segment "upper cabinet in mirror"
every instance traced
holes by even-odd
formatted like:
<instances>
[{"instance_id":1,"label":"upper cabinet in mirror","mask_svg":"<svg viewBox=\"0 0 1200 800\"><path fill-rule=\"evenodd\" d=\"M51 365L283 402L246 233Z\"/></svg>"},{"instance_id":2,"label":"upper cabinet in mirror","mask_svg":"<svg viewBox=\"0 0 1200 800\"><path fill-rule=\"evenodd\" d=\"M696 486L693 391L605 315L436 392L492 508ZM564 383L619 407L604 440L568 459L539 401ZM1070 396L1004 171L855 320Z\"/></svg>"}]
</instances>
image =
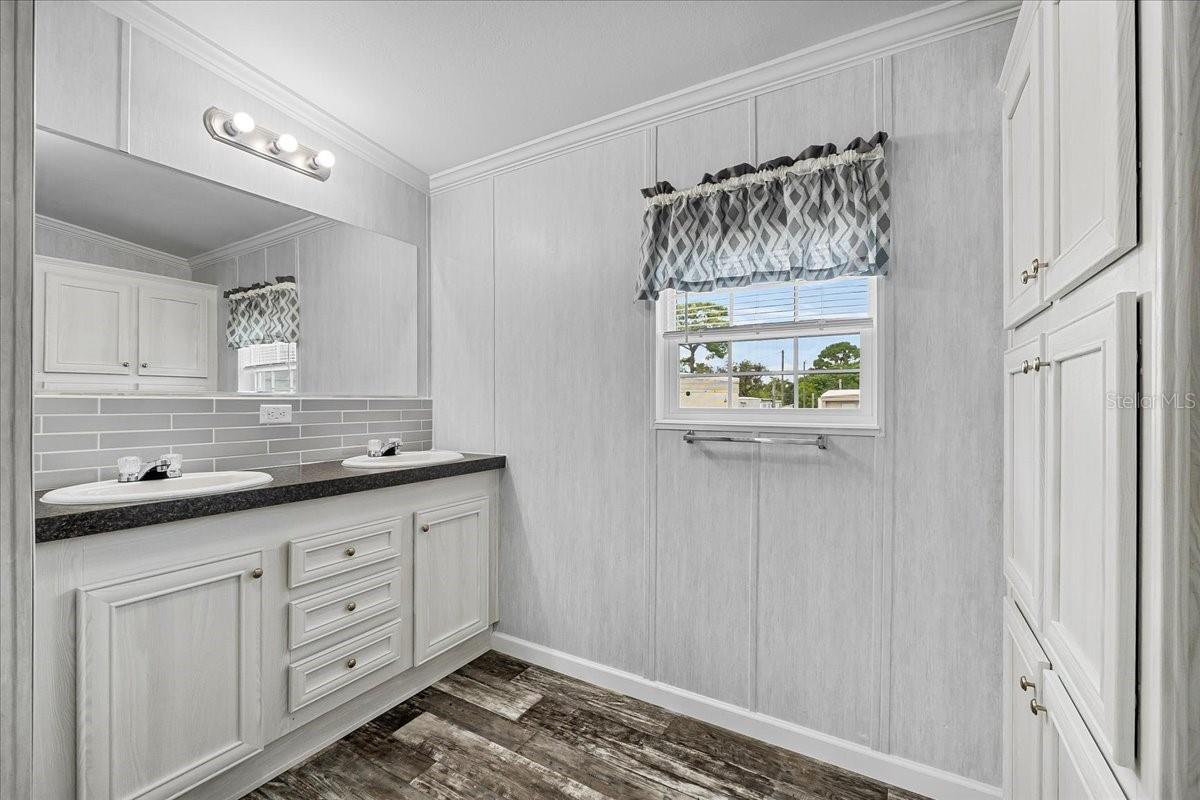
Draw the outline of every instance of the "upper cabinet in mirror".
<instances>
[{"instance_id":1,"label":"upper cabinet in mirror","mask_svg":"<svg viewBox=\"0 0 1200 800\"><path fill-rule=\"evenodd\" d=\"M41 130L36 137L35 314L35 387L42 392L193 394L231 393L384 396L416 396L418 363L417 292L418 253L415 246L112 150Z\"/></svg>"}]
</instances>

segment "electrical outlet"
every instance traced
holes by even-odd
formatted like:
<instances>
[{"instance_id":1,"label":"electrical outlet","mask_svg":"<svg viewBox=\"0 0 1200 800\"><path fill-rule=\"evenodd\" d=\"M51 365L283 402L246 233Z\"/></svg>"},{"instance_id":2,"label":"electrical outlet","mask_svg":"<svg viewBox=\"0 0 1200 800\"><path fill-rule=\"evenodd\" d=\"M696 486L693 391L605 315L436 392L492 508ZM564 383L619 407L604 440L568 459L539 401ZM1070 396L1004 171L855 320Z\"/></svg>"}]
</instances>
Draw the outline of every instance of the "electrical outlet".
<instances>
[{"instance_id":1,"label":"electrical outlet","mask_svg":"<svg viewBox=\"0 0 1200 800\"><path fill-rule=\"evenodd\" d=\"M278 405L261 404L259 410L259 420L260 424L279 424L290 423L292 420L292 408L290 404Z\"/></svg>"}]
</instances>

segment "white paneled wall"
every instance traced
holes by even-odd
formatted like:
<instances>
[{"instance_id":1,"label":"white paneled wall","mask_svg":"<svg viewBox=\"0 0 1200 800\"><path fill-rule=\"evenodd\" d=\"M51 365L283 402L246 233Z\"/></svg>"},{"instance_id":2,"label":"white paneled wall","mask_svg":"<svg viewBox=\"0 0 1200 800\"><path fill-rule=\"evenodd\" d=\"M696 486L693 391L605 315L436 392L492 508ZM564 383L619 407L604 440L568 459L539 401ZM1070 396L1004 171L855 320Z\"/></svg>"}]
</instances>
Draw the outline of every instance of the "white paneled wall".
<instances>
[{"instance_id":1,"label":"white paneled wall","mask_svg":"<svg viewBox=\"0 0 1200 800\"><path fill-rule=\"evenodd\" d=\"M1000 781L1000 388L996 374L1000 344L999 73L1013 24L1004 21L519 167L433 196L436 352L456 355L460 365L435 357L435 445L497 450L509 455L502 496L501 632L991 785ZM640 187L662 179L683 187L739 161L760 161L830 140L840 146L881 129L889 131L895 232L893 274L885 281L885 435L835 437L825 452L733 445L685 446L678 431L652 429L649 365L654 341L649 307L632 302L640 230ZM495 374L494 394L488 392L487 365ZM488 321L494 329L495 349L487 347Z\"/></svg>"}]
</instances>

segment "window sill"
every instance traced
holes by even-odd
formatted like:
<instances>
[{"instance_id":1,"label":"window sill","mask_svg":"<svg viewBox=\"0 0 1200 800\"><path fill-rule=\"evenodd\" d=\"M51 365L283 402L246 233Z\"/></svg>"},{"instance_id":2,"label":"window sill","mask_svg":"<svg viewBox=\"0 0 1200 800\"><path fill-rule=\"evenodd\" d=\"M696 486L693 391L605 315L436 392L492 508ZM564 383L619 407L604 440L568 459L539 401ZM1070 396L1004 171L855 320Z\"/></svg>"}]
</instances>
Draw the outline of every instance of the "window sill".
<instances>
[{"instance_id":1,"label":"window sill","mask_svg":"<svg viewBox=\"0 0 1200 800\"><path fill-rule=\"evenodd\" d=\"M653 430L742 431L749 431L765 433L818 434L883 437L883 431L879 425L866 423L772 423L732 421L660 419L653 422Z\"/></svg>"}]
</instances>

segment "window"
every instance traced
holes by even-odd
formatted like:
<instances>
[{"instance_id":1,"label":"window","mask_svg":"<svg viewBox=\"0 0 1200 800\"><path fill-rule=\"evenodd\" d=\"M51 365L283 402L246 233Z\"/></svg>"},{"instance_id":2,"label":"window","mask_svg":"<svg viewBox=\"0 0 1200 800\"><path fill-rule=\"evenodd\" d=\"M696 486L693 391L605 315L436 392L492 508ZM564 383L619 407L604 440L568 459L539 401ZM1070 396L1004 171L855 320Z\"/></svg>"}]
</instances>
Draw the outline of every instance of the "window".
<instances>
[{"instance_id":1,"label":"window","mask_svg":"<svg viewBox=\"0 0 1200 800\"><path fill-rule=\"evenodd\" d=\"M757 425L811 425L819 427L875 427L877 423L877 278L856 277L816 282L770 283L710 292L665 292L658 302L659 330L659 421L730 423Z\"/></svg>"},{"instance_id":2,"label":"window","mask_svg":"<svg viewBox=\"0 0 1200 800\"><path fill-rule=\"evenodd\" d=\"M286 394L295 392L297 388L297 345L294 343L251 344L237 349L238 392L246 393Z\"/></svg>"}]
</instances>

